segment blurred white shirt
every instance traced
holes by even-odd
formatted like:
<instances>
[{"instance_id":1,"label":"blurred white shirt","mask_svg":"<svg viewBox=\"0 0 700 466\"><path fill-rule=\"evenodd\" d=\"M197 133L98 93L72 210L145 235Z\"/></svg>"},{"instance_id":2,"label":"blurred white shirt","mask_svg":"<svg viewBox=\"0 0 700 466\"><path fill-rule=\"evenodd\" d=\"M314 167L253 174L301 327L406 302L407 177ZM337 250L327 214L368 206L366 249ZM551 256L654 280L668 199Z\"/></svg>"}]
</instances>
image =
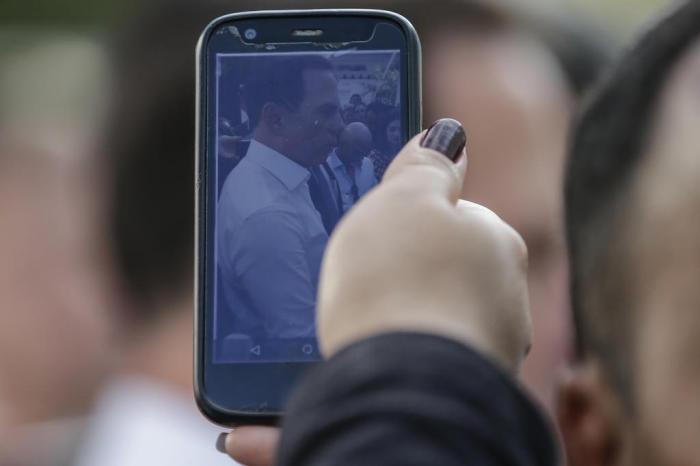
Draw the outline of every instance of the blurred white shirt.
<instances>
[{"instance_id":1,"label":"blurred white shirt","mask_svg":"<svg viewBox=\"0 0 700 466\"><path fill-rule=\"evenodd\" d=\"M216 450L215 445L218 435L226 430L210 423L199 413L193 398L185 396L153 381L143 378L123 378L117 380L108 387L99 398L86 430L85 438L77 455L76 466L230 466L236 464L232 459Z\"/></svg>"}]
</instances>

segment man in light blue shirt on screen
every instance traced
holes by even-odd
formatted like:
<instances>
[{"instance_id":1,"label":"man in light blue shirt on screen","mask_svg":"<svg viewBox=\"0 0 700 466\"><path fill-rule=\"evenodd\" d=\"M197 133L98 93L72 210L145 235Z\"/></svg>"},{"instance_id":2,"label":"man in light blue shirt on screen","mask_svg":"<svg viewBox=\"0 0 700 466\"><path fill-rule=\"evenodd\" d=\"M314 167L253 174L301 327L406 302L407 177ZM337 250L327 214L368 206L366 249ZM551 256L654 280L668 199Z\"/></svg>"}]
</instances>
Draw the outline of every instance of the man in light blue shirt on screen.
<instances>
[{"instance_id":1,"label":"man in light blue shirt on screen","mask_svg":"<svg viewBox=\"0 0 700 466\"><path fill-rule=\"evenodd\" d=\"M336 80L330 62L318 55L302 55L290 57L258 57L244 92L247 110L254 129L252 140L245 156L226 178L219 198L217 216L217 257L226 304L233 313L236 332L258 339L310 338L315 336L315 303L320 264L330 231L340 216L326 178L322 173L320 165L335 146L343 128Z\"/></svg>"},{"instance_id":2,"label":"man in light blue shirt on screen","mask_svg":"<svg viewBox=\"0 0 700 466\"><path fill-rule=\"evenodd\" d=\"M359 121L347 125L340 136L338 148L329 156L327 162L332 171L332 177L336 183L337 192L342 202L343 213L347 212L359 199L377 184L372 161L367 156L372 148L372 134L368 127Z\"/></svg>"}]
</instances>

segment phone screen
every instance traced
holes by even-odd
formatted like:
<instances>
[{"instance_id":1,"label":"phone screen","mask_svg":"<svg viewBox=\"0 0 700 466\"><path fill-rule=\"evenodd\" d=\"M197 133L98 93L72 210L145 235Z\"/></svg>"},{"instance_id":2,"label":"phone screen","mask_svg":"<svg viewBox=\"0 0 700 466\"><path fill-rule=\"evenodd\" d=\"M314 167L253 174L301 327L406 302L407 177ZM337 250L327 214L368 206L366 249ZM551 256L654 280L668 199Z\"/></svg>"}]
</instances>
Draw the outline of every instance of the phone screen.
<instances>
[{"instance_id":1,"label":"phone screen","mask_svg":"<svg viewBox=\"0 0 700 466\"><path fill-rule=\"evenodd\" d=\"M266 364L279 369L291 363L310 363L320 359L316 335L316 302L322 258L330 236L341 220L381 181L388 167L409 136L407 111L406 50L402 31L389 23L373 24L364 41L319 44L312 40L271 45L259 37L259 23L252 21L219 27L212 35L208 52L206 184L208 192L206 242L208 248L206 291L209 303L205 325L207 366ZM312 36L316 29L303 29L299 34Z\"/></svg>"}]
</instances>

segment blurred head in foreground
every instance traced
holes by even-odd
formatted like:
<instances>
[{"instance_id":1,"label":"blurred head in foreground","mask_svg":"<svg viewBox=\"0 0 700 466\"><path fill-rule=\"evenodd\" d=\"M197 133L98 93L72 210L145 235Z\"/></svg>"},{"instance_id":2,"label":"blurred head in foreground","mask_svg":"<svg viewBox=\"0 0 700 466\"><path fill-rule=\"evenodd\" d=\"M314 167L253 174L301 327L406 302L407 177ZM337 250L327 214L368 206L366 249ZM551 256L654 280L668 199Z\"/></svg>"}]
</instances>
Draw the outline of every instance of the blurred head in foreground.
<instances>
[{"instance_id":1,"label":"blurred head in foreground","mask_svg":"<svg viewBox=\"0 0 700 466\"><path fill-rule=\"evenodd\" d=\"M563 388L560 403L560 421L571 465L700 465L700 443L697 438L700 421L700 349L698 337L700 325L700 156L700 2L689 1L660 19L623 56L588 103L575 126L566 177L566 224L571 255L573 300L581 363Z\"/></svg>"}]
</instances>

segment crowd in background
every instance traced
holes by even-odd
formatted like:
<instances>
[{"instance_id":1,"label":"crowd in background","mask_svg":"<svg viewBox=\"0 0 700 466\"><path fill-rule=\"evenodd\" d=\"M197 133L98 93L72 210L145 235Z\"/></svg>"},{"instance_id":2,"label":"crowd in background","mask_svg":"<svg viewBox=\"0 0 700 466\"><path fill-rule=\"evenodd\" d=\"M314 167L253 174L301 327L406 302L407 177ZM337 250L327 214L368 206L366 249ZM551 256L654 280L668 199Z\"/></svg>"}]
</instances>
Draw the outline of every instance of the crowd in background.
<instances>
[{"instance_id":1,"label":"crowd in background","mask_svg":"<svg viewBox=\"0 0 700 466\"><path fill-rule=\"evenodd\" d=\"M79 465L232 464L212 448L219 429L207 423L194 407L191 379L194 105L194 48L198 34L213 17L238 10L324 6L326 2L179 2L153 3L97 37L65 40L65 49L42 44L4 49L1 59L18 65L1 73L1 98L15 103L0 116L0 292L0 462L1 466ZM440 117L455 117L467 127L470 170L463 195L494 210L523 235L530 252L530 291L536 342L524 370L524 384L550 414L554 405L554 385L573 354L568 298L567 262L562 231L561 186L568 125L584 95L611 58L615 46L596 25L527 12L521 6L464 1L377 0L364 2L339 2L337 6L365 6L399 11L414 23L423 43L424 107L426 123ZM378 180L401 143L397 104L381 94L371 101L356 93L341 111L346 123L361 122L369 128L378 147L372 158ZM66 100L34 99L41 103L23 113L16 91L66 94ZM59 81L58 62L72 63L68 81ZM65 117L78 106L88 108L74 121ZM88 61L67 60L75 52ZM13 69L21 70L21 78L10 79Z\"/></svg>"}]
</instances>

